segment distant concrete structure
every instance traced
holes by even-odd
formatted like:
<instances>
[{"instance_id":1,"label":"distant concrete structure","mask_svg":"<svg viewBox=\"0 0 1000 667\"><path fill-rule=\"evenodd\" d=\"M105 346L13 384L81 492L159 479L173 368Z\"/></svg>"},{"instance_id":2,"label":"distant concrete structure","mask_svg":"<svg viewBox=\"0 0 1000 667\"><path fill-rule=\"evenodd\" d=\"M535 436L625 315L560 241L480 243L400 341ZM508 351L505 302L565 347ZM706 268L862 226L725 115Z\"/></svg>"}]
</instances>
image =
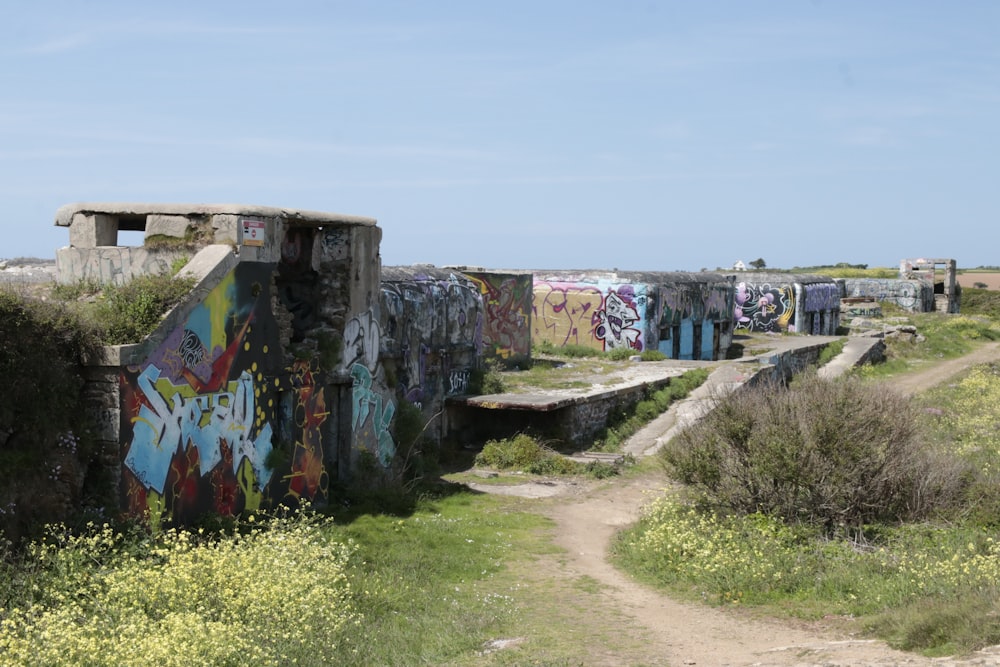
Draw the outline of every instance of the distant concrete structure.
<instances>
[{"instance_id":1,"label":"distant concrete structure","mask_svg":"<svg viewBox=\"0 0 1000 667\"><path fill-rule=\"evenodd\" d=\"M885 303L890 303L910 312L935 312L958 313L960 309L961 288L957 281L956 261L952 259L920 259L901 259L899 278L846 278L844 282L844 299L865 299ZM939 273L938 267L944 267Z\"/></svg>"},{"instance_id":2,"label":"distant concrete structure","mask_svg":"<svg viewBox=\"0 0 1000 667\"><path fill-rule=\"evenodd\" d=\"M960 309L960 296L961 288L957 281L957 264L955 259L938 258L934 259L919 258L917 259L903 259L900 263L900 278L915 278L929 283L933 286L934 302L933 310L937 312L958 313ZM937 273L941 266L941 275Z\"/></svg>"}]
</instances>

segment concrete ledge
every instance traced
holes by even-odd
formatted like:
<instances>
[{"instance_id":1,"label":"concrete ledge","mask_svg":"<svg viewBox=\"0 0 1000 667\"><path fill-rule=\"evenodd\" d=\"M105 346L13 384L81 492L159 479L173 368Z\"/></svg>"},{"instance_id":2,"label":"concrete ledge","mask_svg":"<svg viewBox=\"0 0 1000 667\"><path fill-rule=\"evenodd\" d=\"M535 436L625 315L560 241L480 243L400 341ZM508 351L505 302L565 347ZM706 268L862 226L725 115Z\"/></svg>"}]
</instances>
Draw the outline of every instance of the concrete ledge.
<instances>
[{"instance_id":1,"label":"concrete ledge","mask_svg":"<svg viewBox=\"0 0 1000 667\"><path fill-rule=\"evenodd\" d=\"M64 205L57 210L55 218L55 226L70 227L76 214L90 215L103 214L110 216L120 216L175 215L179 216L194 215L210 216L219 215L260 216L281 218L307 225L311 223L317 226L333 223L361 225L374 225L378 223L373 218L335 213L285 208L236 204L183 204L108 202L83 202Z\"/></svg>"}]
</instances>

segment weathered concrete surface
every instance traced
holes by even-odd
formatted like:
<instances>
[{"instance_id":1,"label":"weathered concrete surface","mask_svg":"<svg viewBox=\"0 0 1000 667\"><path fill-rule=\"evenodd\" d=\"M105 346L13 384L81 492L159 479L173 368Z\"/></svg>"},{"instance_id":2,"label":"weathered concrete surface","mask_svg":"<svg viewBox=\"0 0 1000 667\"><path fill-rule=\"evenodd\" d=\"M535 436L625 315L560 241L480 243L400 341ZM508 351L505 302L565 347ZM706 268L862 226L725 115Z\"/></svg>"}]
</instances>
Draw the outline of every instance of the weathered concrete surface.
<instances>
[{"instance_id":1,"label":"weathered concrete surface","mask_svg":"<svg viewBox=\"0 0 1000 667\"><path fill-rule=\"evenodd\" d=\"M850 337L839 355L819 369L818 374L820 378L831 378L838 377L851 369L862 365L879 361L884 358L885 348L884 340L880 338L862 337Z\"/></svg>"}]
</instances>

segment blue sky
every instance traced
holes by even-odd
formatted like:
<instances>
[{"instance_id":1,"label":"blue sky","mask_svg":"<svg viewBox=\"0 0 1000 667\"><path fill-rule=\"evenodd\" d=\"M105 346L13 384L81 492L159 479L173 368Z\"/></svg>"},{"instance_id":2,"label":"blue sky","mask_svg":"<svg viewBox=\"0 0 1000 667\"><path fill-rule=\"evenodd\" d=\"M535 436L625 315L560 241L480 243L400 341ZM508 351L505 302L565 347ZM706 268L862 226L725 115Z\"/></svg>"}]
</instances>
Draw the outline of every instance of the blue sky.
<instances>
[{"instance_id":1,"label":"blue sky","mask_svg":"<svg viewBox=\"0 0 1000 667\"><path fill-rule=\"evenodd\" d=\"M997 217L1000 107L1000 3L991 1L704 1L304 2L103 2L7 0L0 8L0 257L51 256L69 240L67 230L52 226L56 208L74 201L130 201L258 204L365 215L380 220L383 264L463 264L502 268L613 268L641 270L697 270L764 258L769 266L783 268L845 262L894 267L902 257L954 257L961 267L1000 264Z\"/></svg>"}]
</instances>

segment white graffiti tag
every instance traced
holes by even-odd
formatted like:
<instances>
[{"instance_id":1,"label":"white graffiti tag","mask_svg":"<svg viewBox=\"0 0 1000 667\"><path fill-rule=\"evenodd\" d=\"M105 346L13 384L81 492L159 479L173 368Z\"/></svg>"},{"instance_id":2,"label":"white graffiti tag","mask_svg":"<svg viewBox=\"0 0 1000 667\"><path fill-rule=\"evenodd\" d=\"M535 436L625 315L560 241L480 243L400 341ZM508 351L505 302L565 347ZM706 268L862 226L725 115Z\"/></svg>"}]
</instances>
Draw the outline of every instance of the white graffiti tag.
<instances>
[{"instance_id":1,"label":"white graffiti tag","mask_svg":"<svg viewBox=\"0 0 1000 667\"><path fill-rule=\"evenodd\" d=\"M233 471L237 472L244 458L249 459L260 485L265 486L273 472L263 463L272 448L270 424L265 424L255 439L250 439L255 417L255 402L252 376L244 370L238 380L227 383L229 391L183 397L178 389L167 399L156 387L161 371L151 364L138 376L138 385L147 402L143 403L134 419L133 438L124 463L147 487L163 493L172 458L191 444L198 450L200 473L206 474L222 461L221 443L225 443L232 452Z\"/></svg>"}]
</instances>

